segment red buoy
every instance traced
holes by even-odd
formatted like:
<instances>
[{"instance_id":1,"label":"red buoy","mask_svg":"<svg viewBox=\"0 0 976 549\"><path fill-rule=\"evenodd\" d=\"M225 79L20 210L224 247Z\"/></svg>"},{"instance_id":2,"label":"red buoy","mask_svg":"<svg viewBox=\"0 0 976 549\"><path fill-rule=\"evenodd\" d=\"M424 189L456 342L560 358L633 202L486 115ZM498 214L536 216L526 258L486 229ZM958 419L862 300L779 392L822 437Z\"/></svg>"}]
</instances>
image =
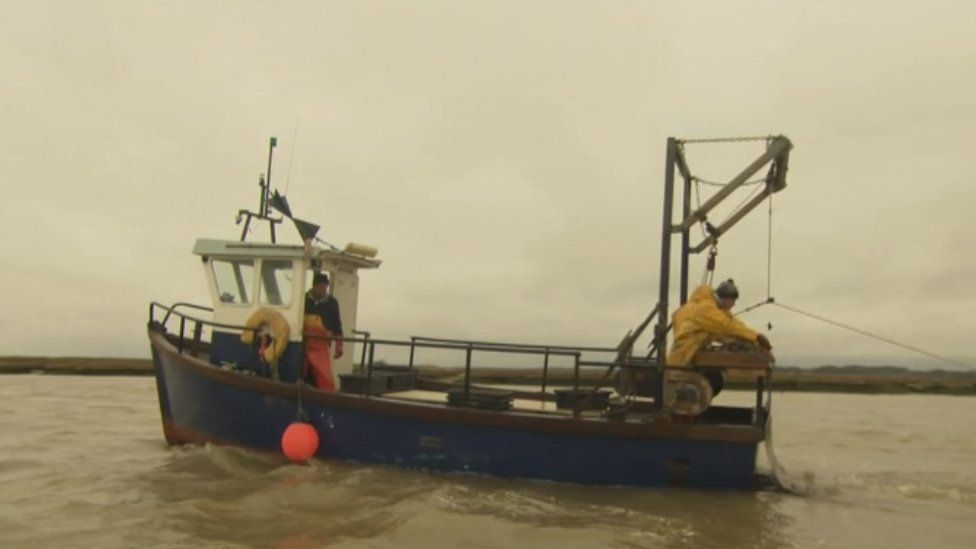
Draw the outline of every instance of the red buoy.
<instances>
[{"instance_id":1,"label":"red buoy","mask_svg":"<svg viewBox=\"0 0 976 549\"><path fill-rule=\"evenodd\" d=\"M286 429L283 434L281 442L282 451L287 458L293 462L299 463L307 461L314 456L319 444L319 437L314 427L308 423L296 421L290 424Z\"/></svg>"}]
</instances>

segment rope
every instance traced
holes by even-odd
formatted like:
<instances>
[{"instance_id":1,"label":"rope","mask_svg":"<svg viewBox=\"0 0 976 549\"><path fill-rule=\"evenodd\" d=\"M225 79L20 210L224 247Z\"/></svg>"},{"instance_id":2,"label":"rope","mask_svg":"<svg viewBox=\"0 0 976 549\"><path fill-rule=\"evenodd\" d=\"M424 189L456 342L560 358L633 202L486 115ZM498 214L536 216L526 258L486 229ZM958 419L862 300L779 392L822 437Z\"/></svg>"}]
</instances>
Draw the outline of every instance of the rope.
<instances>
[{"instance_id":1,"label":"rope","mask_svg":"<svg viewBox=\"0 0 976 549\"><path fill-rule=\"evenodd\" d=\"M839 327L888 343L895 346L927 356L934 359L966 369L974 370L976 367L958 362L953 360L910 345L904 344L886 337L880 336L852 326L835 321L776 302L770 301L772 303L787 310Z\"/></svg>"},{"instance_id":2,"label":"rope","mask_svg":"<svg viewBox=\"0 0 976 549\"><path fill-rule=\"evenodd\" d=\"M296 382L297 398L296 417L296 421L309 422L309 417L305 411L303 405L303 389L306 384L305 379L308 374L307 367L306 369L307 364L304 359L305 351L305 343L304 340L301 344L301 354L303 358L302 363L299 369L299 376Z\"/></svg>"},{"instance_id":3,"label":"rope","mask_svg":"<svg viewBox=\"0 0 976 549\"><path fill-rule=\"evenodd\" d=\"M309 418L307 414L304 410L302 402L302 390L305 383L303 379L299 379L297 382L297 400L296 421L308 422Z\"/></svg>"},{"instance_id":4,"label":"rope","mask_svg":"<svg viewBox=\"0 0 976 549\"><path fill-rule=\"evenodd\" d=\"M342 253L342 250L330 243L316 236L314 240L329 247L331 250Z\"/></svg>"},{"instance_id":5,"label":"rope","mask_svg":"<svg viewBox=\"0 0 976 549\"><path fill-rule=\"evenodd\" d=\"M768 304L774 303L774 297L767 297L767 299L746 308L746 309L733 313L734 316L742 315L762 306Z\"/></svg>"}]
</instances>

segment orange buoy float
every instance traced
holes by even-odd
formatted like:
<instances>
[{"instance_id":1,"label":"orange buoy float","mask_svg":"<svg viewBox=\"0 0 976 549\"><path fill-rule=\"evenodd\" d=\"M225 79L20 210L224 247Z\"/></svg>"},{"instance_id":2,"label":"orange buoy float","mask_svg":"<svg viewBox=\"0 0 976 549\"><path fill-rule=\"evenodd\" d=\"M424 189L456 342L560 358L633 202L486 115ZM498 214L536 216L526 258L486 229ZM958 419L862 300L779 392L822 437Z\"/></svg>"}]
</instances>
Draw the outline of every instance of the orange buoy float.
<instances>
[{"instance_id":1,"label":"orange buoy float","mask_svg":"<svg viewBox=\"0 0 976 549\"><path fill-rule=\"evenodd\" d=\"M312 458L317 450L319 445L319 437L314 427L308 423L297 421L292 423L287 427L282 436L281 443L282 450L285 456L290 460L297 463L305 462Z\"/></svg>"}]
</instances>

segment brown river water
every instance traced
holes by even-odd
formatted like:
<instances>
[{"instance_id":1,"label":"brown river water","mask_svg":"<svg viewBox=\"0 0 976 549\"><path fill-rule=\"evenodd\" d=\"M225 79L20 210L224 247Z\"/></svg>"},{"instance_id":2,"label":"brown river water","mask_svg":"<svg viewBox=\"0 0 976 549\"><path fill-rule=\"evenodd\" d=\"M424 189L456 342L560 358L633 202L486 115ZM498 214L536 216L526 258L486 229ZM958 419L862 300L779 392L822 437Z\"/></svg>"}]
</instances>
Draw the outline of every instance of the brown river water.
<instances>
[{"instance_id":1,"label":"brown river water","mask_svg":"<svg viewBox=\"0 0 976 549\"><path fill-rule=\"evenodd\" d=\"M595 487L409 471L320 460L308 466L291 465L276 456L214 446L170 448L163 441L152 377L90 377L29 374L0 376L0 547L241 547L300 548L329 547L423 548L760 547L976 547L976 398L920 395L859 395L808 393L773 393L776 455L791 477L810 486L805 496L769 491L752 493ZM753 395L732 393L719 398L749 402Z\"/></svg>"}]
</instances>

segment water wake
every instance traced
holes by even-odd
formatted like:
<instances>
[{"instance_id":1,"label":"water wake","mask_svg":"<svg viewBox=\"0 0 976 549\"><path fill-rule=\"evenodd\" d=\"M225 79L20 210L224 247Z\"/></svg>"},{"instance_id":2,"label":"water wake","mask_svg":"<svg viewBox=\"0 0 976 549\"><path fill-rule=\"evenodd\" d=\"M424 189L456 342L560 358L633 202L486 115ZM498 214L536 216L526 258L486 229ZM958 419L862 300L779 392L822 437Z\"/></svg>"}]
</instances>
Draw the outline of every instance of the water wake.
<instances>
[{"instance_id":1,"label":"water wake","mask_svg":"<svg viewBox=\"0 0 976 549\"><path fill-rule=\"evenodd\" d=\"M771 416L766 419L764 447L765 446L767 460L771 469L771 477L775 487L779 490L793 495L806 496L812 494L813 480L812 475L804 475L802 480L788 474L775 455L773 441L772 417Z\"/></svg>"}]
</instances>

